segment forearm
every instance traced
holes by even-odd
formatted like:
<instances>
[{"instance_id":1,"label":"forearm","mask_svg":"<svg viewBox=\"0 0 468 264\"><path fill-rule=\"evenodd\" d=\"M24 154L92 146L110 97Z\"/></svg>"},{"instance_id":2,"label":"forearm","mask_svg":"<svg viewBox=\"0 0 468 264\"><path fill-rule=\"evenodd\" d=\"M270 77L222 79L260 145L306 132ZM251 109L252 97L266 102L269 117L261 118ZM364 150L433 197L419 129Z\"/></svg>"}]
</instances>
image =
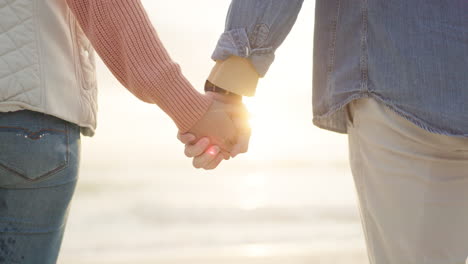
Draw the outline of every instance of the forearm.
<instances>
[{"instance_id":1,"label":"forearm","mask_svg":"<svg viewBox=\"0 0 468 264\"><path fill-rule=\"evenodd\" d=\"M215 81L214 83L222 88L241 95L252 96L255 92L257 81L266 74L275 57L275 53L278 48L283 42L292 28L297 18L299 12L302 6L303 0L273 0L269 1L255 0L232 0L228 14L225 31L221 36L212 57L217 63L213 71L219 76L229 76L230 72L234 73L239 72L246 72L246 78L239 76L237 85L230 85L224 88ZM244 69L235 71L228 65L245 68ZM244 86L244 88L239 89L239 86ZM244 61L237 58L244 58Z\"/></svg>"},{"instance_id":2,"label":"forearm","mask_svg":"<svg viewBox=\"0 0 468 264\"><path fill-rule=\"evenodd\" d=\"M172 60L161 42L142 5L140 0L105 0L101 1L89 0L67 0L68 4L93 46L104 62L119 81L136 96L146 102L156 104L172 118L181 131L187 131L203 116L210 105L211 101L196 91L183 75L178 64Z\"/></svg>"}]
</instances>

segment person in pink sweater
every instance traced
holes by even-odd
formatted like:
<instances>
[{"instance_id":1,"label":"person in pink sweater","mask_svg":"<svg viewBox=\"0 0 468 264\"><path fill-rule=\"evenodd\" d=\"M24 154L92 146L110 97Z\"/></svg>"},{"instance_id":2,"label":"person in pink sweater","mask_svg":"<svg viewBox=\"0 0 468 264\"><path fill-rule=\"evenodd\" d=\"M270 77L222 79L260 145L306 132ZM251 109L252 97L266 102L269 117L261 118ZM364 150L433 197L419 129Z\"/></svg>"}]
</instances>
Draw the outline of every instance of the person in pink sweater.
<instances>
[{"instance_id":1,"label":"person in pink sweater","mask_svg":"<svg viewBox=\"0 0 468 264\"><path fill-rule=\"evenodd\" d=\"M196 168L215 169L223 159L228 159L232 152L238 154L246 142L236 142L240 134L248 134L250 130L246 129L245 109L241 101L209 92L203 95L196 91L183 75L178 64L172 60L161 42L144 9L140 0L97 1L87 0L67 0L68 5L75 16L84 32L101 58L114 75L126 88L143 101L157 105L172 118L182 134L188 132L194 136L193 140L206 138L206 140L198 140L198 146L212 144L210 150L203 156L193 161ZM191 152L191 147L187 145L187 152Z\"/></svg>"},{"instance_id":2,"label":"person in pink sweater","mask_svg":"<svg viewBox=\"0 0 468 264\"><path fill-rule=\"evenodd\" d=\"M202 94L195 90L183 74L178 64L171 59L158 36L139 0L53 0L47 1L0 1L0 110L0 263L45 264L56 264L67 220L67 212L77 183L80 157L80 135L93 135L95 127L96 101L93 55L89 42L116 78L131 92L144 102L157 105L172 119L182 135L190 134L190 140L198 143L186 145L186 155L198 148L209 149L193 161L195 168L214 169L224 159L228 159L242 150L243 140L250 130L245 125L245 109L241 100L212 93Z\"/></svg>"}]
</instances>

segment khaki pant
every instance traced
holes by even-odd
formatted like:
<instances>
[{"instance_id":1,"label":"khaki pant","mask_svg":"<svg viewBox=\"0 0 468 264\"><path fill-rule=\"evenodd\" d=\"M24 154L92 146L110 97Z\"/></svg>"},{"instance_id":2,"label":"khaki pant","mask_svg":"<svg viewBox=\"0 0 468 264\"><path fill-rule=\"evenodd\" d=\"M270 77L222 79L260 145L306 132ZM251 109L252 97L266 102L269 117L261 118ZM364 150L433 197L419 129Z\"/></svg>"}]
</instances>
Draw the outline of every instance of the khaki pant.
<instances>
[{"instance_id":1,"label":"khaki pant","mask_svg":"<svg viewBox=\"0 0 468 264\"><path fill-rule=\"evenodd\" d=\"M359 201L359 205L369 258L371 264L464 264L468 256L468 138L459 138L430 133L420 128L373 99L366 98L354 101L349 106L349 142L351 166Z\"/></svg>"}]
</instances>

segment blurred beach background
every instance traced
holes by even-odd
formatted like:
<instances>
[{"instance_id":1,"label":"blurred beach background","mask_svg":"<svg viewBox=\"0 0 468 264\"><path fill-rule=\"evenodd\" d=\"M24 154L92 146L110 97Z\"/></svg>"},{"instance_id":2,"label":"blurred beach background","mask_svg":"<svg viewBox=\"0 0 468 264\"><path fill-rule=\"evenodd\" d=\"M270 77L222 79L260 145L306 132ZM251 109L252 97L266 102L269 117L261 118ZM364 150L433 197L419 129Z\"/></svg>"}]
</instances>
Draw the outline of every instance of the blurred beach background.
<instances>
[{"instance_id":1,"label":"blurred beach background","mask_svg":"<svg viewBox=\"0 0 468 264\"><path fill-rule=\"evenodd\" d=\"M260 81L256 97L245 100L252 114L253 133L249 152L221 165L219 169L210 172L192 169L190 160L183 155L183 147L176 139L177 129L170 119L155 106L141 102L124 89L98 59L99 104L98 129L95 138L82 138L82 160L79 184L72 204L59 262L63 264L198 263L230 264L235 263L322 263L368 263L356 199L355 189L348 163L347 136L320 130L312 125L311 88L314 1L306 1L296 24L288 38L276 54L277 58L266 77ZM160 36L175 61L179 62L187 78L201 91L205 80L213 64L210 57L224 26L229 0L170 1L154 0L142 0Z\"/></svg>"}]
</instances>

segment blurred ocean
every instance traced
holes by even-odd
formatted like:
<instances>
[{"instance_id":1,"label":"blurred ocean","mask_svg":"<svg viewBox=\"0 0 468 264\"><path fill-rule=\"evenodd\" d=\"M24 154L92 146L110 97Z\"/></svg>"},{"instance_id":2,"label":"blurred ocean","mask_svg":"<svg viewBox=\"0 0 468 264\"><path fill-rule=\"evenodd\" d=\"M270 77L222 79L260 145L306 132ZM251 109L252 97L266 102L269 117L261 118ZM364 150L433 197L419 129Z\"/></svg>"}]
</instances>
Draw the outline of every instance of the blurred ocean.
<instances>
[{"instance_id":1,"label":"blurred ocean","mask_svg":"<svg viewBox=\"0 0 468 264\"><path fill-rule=\"evenodd\" d=\"M225 165L220 173L198 171L188 168L166 168L155 163L152 167L139 166L134 171L117 164L111 167L84 169L71 211L61 255L61 263L191 263L318 263L367 263L365 249L352 180L348 167L342 164L329 164L325 166L317 164L299 164L289 167L284 164L256 164L241 168Z\"/></svg>"}]
</instances>

